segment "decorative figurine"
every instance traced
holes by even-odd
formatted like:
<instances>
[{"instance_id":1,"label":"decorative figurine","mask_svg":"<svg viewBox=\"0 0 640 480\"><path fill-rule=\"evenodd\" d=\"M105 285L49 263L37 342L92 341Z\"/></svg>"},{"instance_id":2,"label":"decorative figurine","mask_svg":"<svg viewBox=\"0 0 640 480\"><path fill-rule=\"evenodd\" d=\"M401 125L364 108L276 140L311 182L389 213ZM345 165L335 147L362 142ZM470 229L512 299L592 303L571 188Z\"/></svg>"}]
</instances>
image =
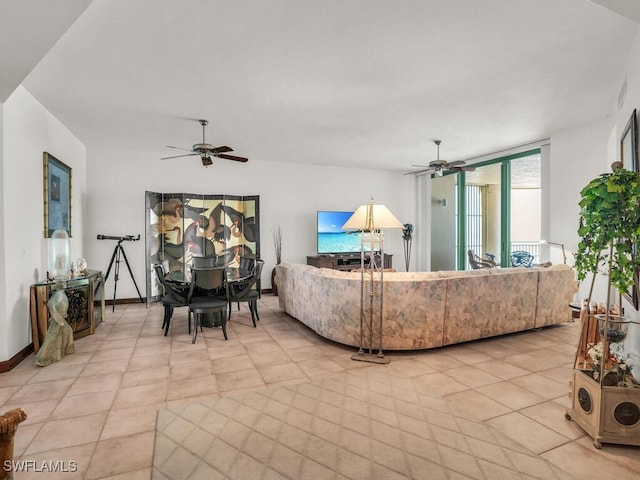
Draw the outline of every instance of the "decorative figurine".
<instances>
[{"instance_id":1,"label":"decorative figurine","mask_svg":"<svg viewBox=\"0 0 640 480\"><path fill-rule=\"evenodd\" d=\"M73 340L73 330L66 320L69 303L64 287L60 286L51 297L47 304L51 316L47 333L44 341L37 353L35 359L36 364L42 366L46 366L58 361L65 355L74 353L75 351Z\"/></svg>"}]
</instances>

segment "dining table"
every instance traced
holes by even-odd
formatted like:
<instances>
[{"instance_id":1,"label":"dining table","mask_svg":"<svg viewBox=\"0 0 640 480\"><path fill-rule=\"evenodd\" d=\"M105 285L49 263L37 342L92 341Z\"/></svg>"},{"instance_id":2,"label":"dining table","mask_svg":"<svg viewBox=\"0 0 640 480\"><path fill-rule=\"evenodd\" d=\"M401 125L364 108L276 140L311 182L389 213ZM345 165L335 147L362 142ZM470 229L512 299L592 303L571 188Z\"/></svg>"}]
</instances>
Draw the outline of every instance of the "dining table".
<instances>
[{"instance_id":1,"label":"dining table","mask_svg":"<svg viewBox=\"0 0 640 480\"><path fill-rule=\"evenodd\" d=\"M225 280L228 287L232 289L233 285L241 283L252 277L253 271L235 266L225 266ZM187 279L183 271L174 271L167 274L165 280L184 288L186 293L191 286L191 274L195 269L204 270L221 267L195 267L191 266L189 269L189 278ZM226 312L220 312L202 320L202 327L220 327L222 322L221 315L226 315Z\"/></svg>"}]
</instances>

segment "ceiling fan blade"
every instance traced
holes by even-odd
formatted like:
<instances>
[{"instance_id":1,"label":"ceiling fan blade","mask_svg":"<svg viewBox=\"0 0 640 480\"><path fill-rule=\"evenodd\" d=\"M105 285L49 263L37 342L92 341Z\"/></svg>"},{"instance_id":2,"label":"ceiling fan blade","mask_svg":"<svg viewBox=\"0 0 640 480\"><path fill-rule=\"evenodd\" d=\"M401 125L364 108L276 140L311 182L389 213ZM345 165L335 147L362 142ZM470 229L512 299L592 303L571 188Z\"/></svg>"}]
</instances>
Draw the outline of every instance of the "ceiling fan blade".
<instances>
[{"instance_id":1,"label":"ceiling fan blade","mask_svg":"<svg viewBox=\"0 0 640 480\"><path fill-rule=\"evenodd\" d=\"M241 162L247 162L248 158L231 155L221 154L214 154L215 157Z\"/></svg>"},{"instance_id":2,"label":"ceiling fan blade","mask_svg":"<svg viewBox=\"0 0 640 480\"><path fill-rule=\"evenodd\" d=\"M434 170L432 167L428 167L430 168L424 168L424 169L412 172L408 172L403 175L418 174Z\"/></svg>"},{"instance_id":3,"label":"ceiling fan blade","mask_svg":"<svg viewBox=\"0 0 640 480\"><path fill-rule=\"evenodd\" d=\"M222 153L229 152L233 151L233 149L227 146L221 146L211 149L211 151L213 154L217 154Z\"/></svg>"},{"instance_id":4,"label":"ceiling fan blade","mask_svg":"<svg viewBox=\"0 0 640 480\"><path fill-rule=\"evenodd\" d=\"M457 167L465 164L465 162L460 160L456 161L450 162L446 165L450 168L451 167Z\"/></svg>"},{"instance_id":5,"label":"ceiling fan blade","mask_svg":"<svg viewBox=\"0 0 640 480\"><path fill-rule=\"evenodd\" d=\"M175 149L187 151L194 151L190 148L187 148L172 146L167 145L166 148L170 148Z\"/></svg>"},{"instance_id":6,"label":"ceiling fan blade","mask_svg":"<svg viewBox=\"0 0 640 480\"><path fill-rule=\"evenodd\" d=\"M412 167L423 168L431 168L430 166L426 165L418 165L415 164L411 165Z\"/></svg>"},{"instance_id":7,"label":"ceiling fan blade","mask_svg":"<svg viewBox=\"0 0 640 480\"><path fill-rule=\"evenodd\" d=\"M447 170L454 171L475 171L475 167L465 166L459 166L455 167L452 167Z\"/></svg>"},{"instance_id":8,"label":"ceiling fan blade","mask_svg":"<svg viewBox=\"0 0 640 480\"><path fill-rule=\"evenodd\" d=\"M191 154L187 154L172 156L166 157L162 157L161 160L171 159L175 158L191 156L200 155L197 153L193 153Z\"/></svg>"}]
</instances>

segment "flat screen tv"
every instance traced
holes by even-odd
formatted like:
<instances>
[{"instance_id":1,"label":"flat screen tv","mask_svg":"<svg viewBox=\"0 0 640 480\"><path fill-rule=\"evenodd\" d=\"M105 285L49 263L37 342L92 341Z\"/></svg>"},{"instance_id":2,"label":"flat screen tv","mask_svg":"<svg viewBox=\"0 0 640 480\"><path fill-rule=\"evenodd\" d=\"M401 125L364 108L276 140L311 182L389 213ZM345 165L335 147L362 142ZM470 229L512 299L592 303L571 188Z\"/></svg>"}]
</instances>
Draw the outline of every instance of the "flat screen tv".
<instances>
[{"instance_id":1,"label":"flat screen tv","mask_svg":"<svg viewBox=\"0 0 640 480\"><path fill-rule=\"evenodd\" d=\"M332 254L359 253L361 250L361 234L358 232L343 230L341 228L352 215L352 211L317 211L317 254Z\"/></svg>"}]
</instances>

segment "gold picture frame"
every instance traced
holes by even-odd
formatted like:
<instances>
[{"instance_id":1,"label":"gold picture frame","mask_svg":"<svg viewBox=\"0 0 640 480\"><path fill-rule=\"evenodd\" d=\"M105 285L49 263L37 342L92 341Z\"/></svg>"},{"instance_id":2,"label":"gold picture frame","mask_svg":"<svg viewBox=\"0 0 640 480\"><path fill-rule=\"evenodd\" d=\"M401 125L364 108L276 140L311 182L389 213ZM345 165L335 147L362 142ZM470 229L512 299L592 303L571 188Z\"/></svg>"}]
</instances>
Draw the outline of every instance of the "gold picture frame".
<instances>
[{"instance_id":1,"label":"gold picture frame","mask_svg":"<svg viewBox=\"0 0 640 480\"><path fill-rule=\"evenodd\" d=\"M44 238L50 238L54 230L66 230L70 238L72 235L72 213L71 209L72 189L72 169L70 167L47 152L43 152L43 168L44 224Z\"/></svg>"}]
</instances>

